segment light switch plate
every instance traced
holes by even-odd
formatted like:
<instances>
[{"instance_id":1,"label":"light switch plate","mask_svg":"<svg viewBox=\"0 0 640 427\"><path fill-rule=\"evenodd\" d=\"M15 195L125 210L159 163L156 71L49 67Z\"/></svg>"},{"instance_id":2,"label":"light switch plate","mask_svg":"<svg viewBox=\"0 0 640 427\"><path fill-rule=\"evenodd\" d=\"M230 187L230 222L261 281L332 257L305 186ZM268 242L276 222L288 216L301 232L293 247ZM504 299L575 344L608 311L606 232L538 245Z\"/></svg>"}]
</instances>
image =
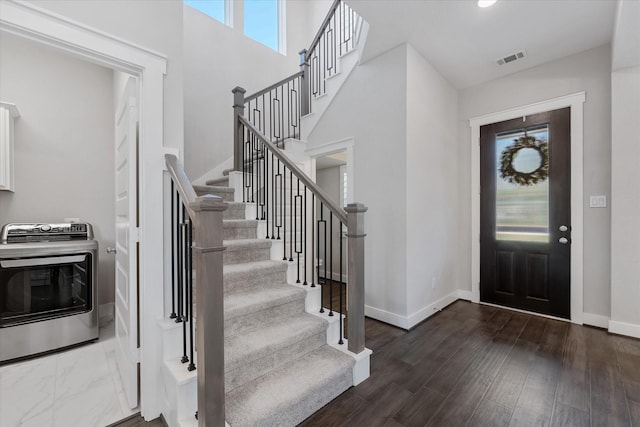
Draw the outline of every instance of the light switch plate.
<instances>
[{"instance_id":1,"label":"light switch plate","mask_svg":"<svg viewBox=\"0 0 640 427\"><path fill-rule=\"evenodd\" d=\"M605 208L607 205L606 200L606 196L604 195L591 195L590 198L590 208Z\"/></svg>"}]
</instances>

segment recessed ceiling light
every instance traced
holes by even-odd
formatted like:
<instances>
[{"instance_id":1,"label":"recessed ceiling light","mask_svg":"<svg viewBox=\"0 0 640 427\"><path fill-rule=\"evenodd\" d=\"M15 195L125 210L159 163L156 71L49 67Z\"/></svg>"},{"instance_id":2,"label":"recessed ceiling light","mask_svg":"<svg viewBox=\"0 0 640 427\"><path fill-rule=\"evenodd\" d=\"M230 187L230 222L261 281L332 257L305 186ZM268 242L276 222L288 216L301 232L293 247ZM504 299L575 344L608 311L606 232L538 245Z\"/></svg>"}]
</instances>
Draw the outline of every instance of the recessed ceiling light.
<instances>
[{"instance_id":1,"label":"recessed ceiling light","mask_svg":"<svg viewBox=\"0 0 640 427\"><path fill-rule=\"evenodd\" d=\"M494 4L498 0L478 0L478 6L482 8L485 8L490 6Z\"/></svg>"}]
</instances>

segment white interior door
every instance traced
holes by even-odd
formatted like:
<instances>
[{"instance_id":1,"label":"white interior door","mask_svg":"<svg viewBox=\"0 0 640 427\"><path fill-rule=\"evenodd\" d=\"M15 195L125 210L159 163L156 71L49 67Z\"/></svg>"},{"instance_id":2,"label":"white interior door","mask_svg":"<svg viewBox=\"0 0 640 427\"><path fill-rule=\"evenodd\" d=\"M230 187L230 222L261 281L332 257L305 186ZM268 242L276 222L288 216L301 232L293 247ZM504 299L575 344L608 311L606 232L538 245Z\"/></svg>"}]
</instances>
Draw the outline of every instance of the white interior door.
<instances>
[{"instance_id":1,"label":"white interior door","mask_svg":"<svg viewBox=\"0 0 640 427\"><path fill-rule=\"evenodd\" d=\"M130 76L121 97L116 111L115 172L115 202L116 252L115 273L116 287L115 303L116 360L129 406L134 409L138 404L139 353L138 324L138 270L137 266L138 246L137 191L137 149L138 145L137 126L138 122L136 80Z\"/></svg>"}]
</instances>

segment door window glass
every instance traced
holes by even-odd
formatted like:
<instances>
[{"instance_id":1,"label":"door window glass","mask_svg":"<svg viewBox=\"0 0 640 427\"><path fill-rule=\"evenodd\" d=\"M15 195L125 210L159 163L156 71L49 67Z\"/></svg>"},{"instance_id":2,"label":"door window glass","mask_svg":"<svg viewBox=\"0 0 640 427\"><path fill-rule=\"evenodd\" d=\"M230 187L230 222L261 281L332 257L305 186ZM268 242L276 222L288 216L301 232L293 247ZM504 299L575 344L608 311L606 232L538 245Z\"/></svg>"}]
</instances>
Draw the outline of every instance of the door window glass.
<instances>
[{"instance_id":1,"label":"door window glass","mask_svg":"<svg viewBox=\"0 0 640 427\"><path fill-rule=\"evenodd\" d=\"M548 170L548 125L496 135L496 228L495 232L496 240L505 241L549 242L549 180L547 176Z\"/></svg>"}]
</instances>

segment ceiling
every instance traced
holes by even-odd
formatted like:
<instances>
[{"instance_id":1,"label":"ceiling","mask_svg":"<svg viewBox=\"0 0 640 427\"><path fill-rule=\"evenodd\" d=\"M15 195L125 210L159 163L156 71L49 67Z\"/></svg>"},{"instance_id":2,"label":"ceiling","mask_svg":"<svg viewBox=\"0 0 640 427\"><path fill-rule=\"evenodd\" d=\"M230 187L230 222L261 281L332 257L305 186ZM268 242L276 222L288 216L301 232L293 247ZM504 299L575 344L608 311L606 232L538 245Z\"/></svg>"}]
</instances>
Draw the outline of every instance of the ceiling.
<instances>
[{"instance_id":1,"label":"ceiling","mask_svg":"<svg viewBox=\"0 0 640 427\"><path fill-rule=\"evenodd\" d=\"M459 89L476 85L515 72L611 42L617 5L617 0L500 0L489 8L479 8L474 0L349 0L349 4L370 24L366 47L362 58L363 62L407 41L430 62L452 85ZM495 60L524 49L528 57L500 66Z\"/></svg>"}]
</instances>

